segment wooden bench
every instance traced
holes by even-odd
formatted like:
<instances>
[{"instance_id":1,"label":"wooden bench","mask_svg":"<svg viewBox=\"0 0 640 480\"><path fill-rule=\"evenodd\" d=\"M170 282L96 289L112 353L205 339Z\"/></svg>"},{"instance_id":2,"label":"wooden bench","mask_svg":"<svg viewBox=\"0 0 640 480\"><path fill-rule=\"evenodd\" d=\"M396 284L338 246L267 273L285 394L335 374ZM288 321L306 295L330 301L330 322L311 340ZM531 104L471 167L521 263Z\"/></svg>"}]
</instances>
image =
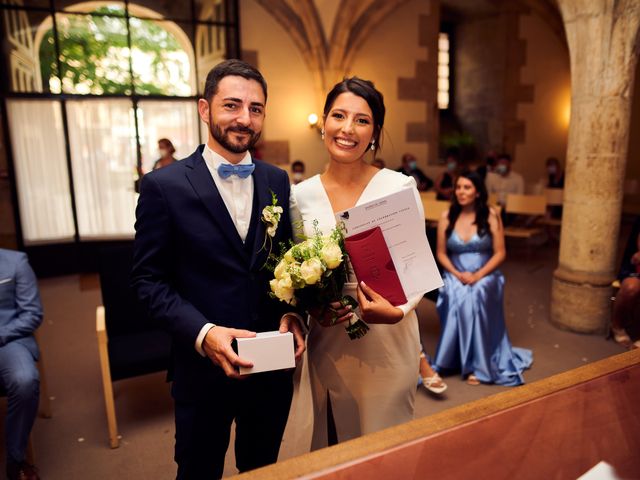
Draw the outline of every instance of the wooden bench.
<instances>
[{"instance_id":1,"label":"wooden bench","mask_svg":"<svg viewBox=\"0 0 640 480\"><path fill-rule=\"evenodd\" d=\"M536 220L545 215L547 203L545 195L532 195L508 194L506 201L505 211L506 215L513 214L523 217L527 217L524 225L520 226L504 226L505 237L522 238L527 239L539 234L543 233L544 229L535 225Z\"/></svg>"},{"instance_id":2,"label":"wooden bench","mask_svg":"<svg viewBox=\"0 0 640 480\"><path fill-rule=\"evenodd\" d=\"M423 197L422 202L424 210L425 220L432 226L437 225L442 213L450 208L450 202L445 200L425 199Z\"/></svg>"}]
</instances>

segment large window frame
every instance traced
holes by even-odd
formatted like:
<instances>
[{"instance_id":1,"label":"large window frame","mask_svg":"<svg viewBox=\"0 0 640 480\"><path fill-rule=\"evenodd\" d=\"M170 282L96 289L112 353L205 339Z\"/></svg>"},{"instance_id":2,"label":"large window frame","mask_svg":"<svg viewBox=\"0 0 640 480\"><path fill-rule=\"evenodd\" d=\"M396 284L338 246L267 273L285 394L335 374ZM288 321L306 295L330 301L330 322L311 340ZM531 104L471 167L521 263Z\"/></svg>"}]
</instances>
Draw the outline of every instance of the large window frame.
<instances>
[{"instance_id":1,"label":"large window frame","mask_svg":"<svg viewBox=\"0 0 640 480\"><path fill-rule=\"evenodd\" d=\"M69 256L76 259L61 270L80 271L86 269L82 264L84 259L94 256L87 248L89 244L96 244L99 248L105 241L83 240L79 232L78 215L74 185L68 114L68 102L78 100L89 101L120 100L125 99L130 102L134 113L134 130L132 134L136 147L136 164L142 166L141 149L140 102L156 100L166 102L197 101L203 86L199 76L200 59L196 43L197 36L208 35L212 32L225 36L225 58L240 58L240 33L238 0L224 0L224 21L196 19L196 7L200 0L181 0L189 13L179 18L175 16L130 15L130 4L135 7L135 2L124 1L119 2L124 8L129 44L131 48L131 19L170 22L189 28L188 35L192 41L193 57L197 91L192 96L179 96L137 93L131 61L129 65L130 93L101 95L43 91L15 91L9 68L3 68L9 65L3 49L0 57L3 67L0 76L0 110L1 126L6 147L8 169L18 248L28 251L32 257L43 259L47 256L46 252L72 248ZM70 187L70 197L75 233L73 240L63 244L53 242L49 245L26 244L23 233L14 155L11 143L11 131L8 104L12 99L35 100L51 100L59 103L62 116L63 130L68 178ZM54 32L56 57L58 64L56 75L60 74L60 52L57 34L57 15L63 14L86 15L97 15L93 13L78 11L66 5L59 5L61 0L41 0L35 3L39 6L16 5L20 0L0 0L0 37L4 43L7 38L5 12L23 12L50 16ZM205 132L198 117L198 137L202 138ZM59 266L51 272L59 274ZM44 266L40 270L53 270Z\"/></svg>"}]
</instances>

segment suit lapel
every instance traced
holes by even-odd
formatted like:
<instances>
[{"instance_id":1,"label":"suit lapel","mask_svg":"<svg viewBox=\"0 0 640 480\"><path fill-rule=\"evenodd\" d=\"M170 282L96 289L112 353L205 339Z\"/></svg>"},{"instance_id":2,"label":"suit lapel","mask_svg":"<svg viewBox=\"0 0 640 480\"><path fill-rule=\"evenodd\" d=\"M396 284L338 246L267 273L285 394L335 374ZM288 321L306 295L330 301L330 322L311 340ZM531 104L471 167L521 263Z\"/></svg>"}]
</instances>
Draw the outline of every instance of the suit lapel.
<instances>
[{"instance_id":1,"label":"suit lapel","mask_svg":"<svg viewBox=\"0 0 640 480\"><path fill-rule=\"evenodd\" d=\"M224 235L228 238L230 243L237 251L240 255L245 256L242 239L239 235L223 200L214 182L203 158L199 148L187 161L187 178L206 208L219 226Z\"/></svg>"},{"instance_id":2,"label":"suit lapel","mask_svg":"<svg viewBox=\"0 0 640 480\"><path fill-rule=\"evenodd\" d=\"M262 211L264 207L271 204L271 193L266 170L260 162L253 162L257 165L253 173L254 179L254 194L257 198L257 203L253 203L257 208L257 212L252 212L252 220L256 222L256 228L250 264L252 269L259 258L263 258L267 253L269 249L269 240L265 246L265 249L262 249L265 240L266 230L266 226L262 219Z\"/></svg>"}]
</instances>

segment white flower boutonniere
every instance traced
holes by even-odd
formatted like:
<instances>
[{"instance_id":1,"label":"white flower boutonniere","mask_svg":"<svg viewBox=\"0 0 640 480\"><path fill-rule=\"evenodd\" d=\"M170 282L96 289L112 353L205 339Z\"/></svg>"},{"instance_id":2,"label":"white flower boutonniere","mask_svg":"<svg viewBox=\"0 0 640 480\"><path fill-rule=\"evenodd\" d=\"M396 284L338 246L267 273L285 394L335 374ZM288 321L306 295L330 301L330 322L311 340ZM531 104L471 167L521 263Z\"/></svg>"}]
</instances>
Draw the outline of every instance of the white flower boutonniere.
<instances>
[{"instance_id":1,"label":"white flower boutonniere","mask_svg":"<svg viewBox=\"0 0 640 480\"><path fill-rule=\"evenodd\" d=\"M267 242L269 243L268 253L271 254L272 240L276 233L283 210L283 208L278 205L278 200L276 194L272 191L270 191L272 199L272 204L263 207L261 220L266 226L265 240L264 241L261 250L266 248Z\"/></svg>"}]
</instances>

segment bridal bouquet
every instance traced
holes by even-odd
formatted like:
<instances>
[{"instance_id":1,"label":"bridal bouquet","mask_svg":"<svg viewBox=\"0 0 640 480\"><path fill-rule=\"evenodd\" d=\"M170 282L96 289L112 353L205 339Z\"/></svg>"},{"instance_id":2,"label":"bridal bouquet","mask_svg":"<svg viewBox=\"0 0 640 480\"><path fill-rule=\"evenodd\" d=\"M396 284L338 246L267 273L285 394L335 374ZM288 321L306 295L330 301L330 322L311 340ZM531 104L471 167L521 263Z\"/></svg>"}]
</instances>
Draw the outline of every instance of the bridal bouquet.
<instances>
[{"instance_id":1,"label":"bridal bouquet","mask_svg":"<svg viewBox=\"0 0 640 480\"><path fill-rule=\"evenodd\" d=\"M325 307L330 303L338 301L345 307L350 304L353 310L359 305L352 296L342 296L342 290L348 274L347 254L344 245L344 236L341 228L337 227L327 236L322 236L315 221L314 226L314 235L298 244L290 242L288 246L281 243L280 255L271 254L267 266L273 269L274 279L270 281L271 296L289 304L307 310L314 307ZM364 336L369 329L366 323L354 314L346 328L347 333L352 340ZM334 323L338 317L333 317Z\"/></svg>"}]
</instances>

